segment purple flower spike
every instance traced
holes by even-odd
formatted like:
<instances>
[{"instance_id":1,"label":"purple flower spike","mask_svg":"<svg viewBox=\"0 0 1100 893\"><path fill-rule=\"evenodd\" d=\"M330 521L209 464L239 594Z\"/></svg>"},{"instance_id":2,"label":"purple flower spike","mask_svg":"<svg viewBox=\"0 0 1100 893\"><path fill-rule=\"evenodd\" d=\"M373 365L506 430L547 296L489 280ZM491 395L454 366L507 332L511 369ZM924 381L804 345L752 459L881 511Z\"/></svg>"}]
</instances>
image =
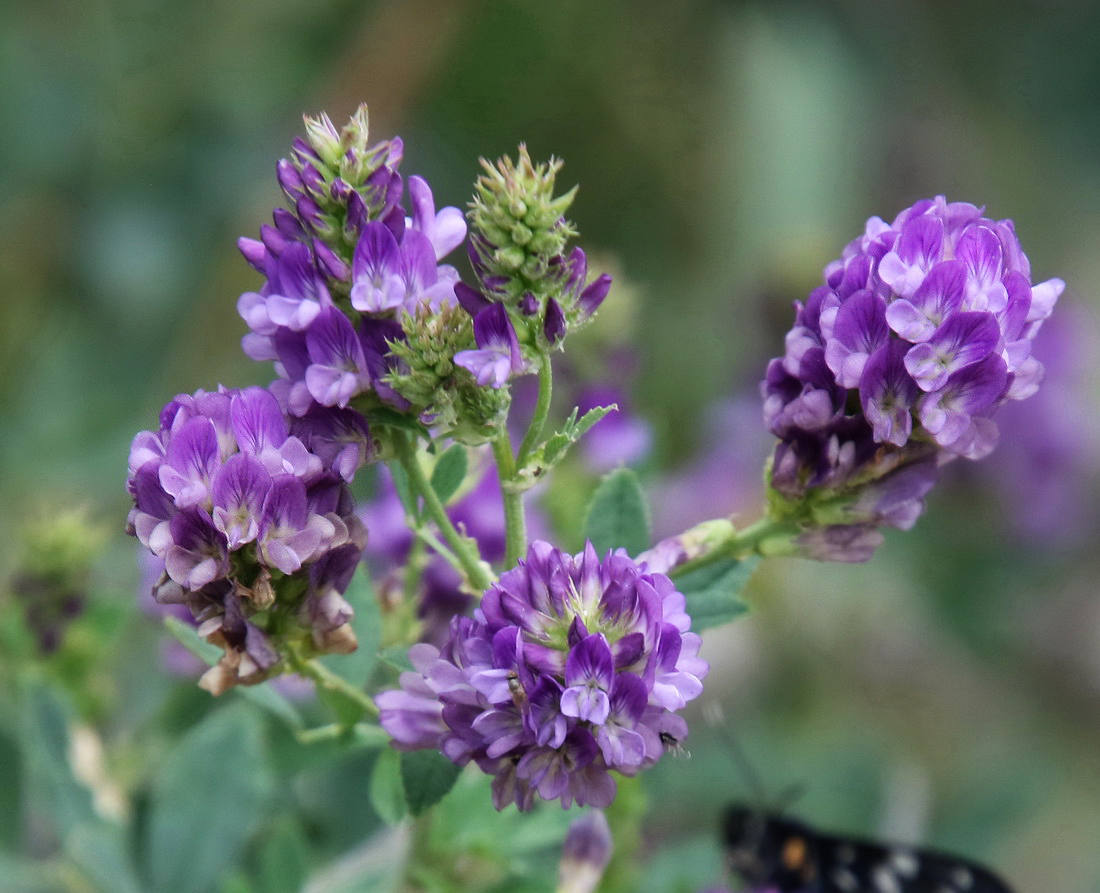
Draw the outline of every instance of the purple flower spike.
<instances>
[{"instance_id":1,"label":"purple flower spike","mask_svg":"<svg viewBox=\"0 0 1100 893\"><path fill-rule=\"evenodd\" d=\"M417 672L401 675L401 690L379 694L380 721L400 749L436 748L460 765L472 760L493 777L494 803L498 809L513 801L522 810L532 807L535 796L572 803L606 806L616 793L610 769L630 775L656 762L663 753L662 734L675 727L677 739L686 736L686 727L673 711L698 695L709 666L697 657L698 637L690 632L682 595L665 575L649 573L625 555L612 553L600 561L591 546L573 557L542 541L535 541L519 566L506 572L485 594L473 618L456 617L442 650L418 645L409 653Z\"/></svg>"},{"instance_id":2,"label":"purple flower spike","mask_svg":"<svg viewBox=\"0 0 1100 893\"><path fill-rule=\"evenodd\" d=\"M346 652L356 647L347 604L341 597L362 554L366 536L339 469L355 465L366 444L352 443L334 453L328 437L368 437L365 428L341 427L329 417L340 410L319 411L295 424L306 437L324 447L321 457L292 433L273 394L258 387L239 391L200 392L175 398L161 411L159 432L140 432L132 444L128 488L135 501L127 527L162 562L167 576L153 588L158 601L187 604L201 623L198 630L209 641L226 649L221 661L199 683L217 695L236 684L255 684L273 673L283 640L305 640L314 653ZM262 622L255 615L266 610L282 615Z\"/></svg>"},{"instance_id":3,"label":"purple flower spike","mask_svg":"<svg viewBox=\"0 0 1100 893\"><path fill-rule=\"evenodd\" d=\"M454 306L458 272L440 261L464 241L467 229L464 214L454 206L437 209L431 188L421 177L408 178L410 215L405 208L404 181L397 171L404 149L400 138L369 146L365 106L339 131L326 117L306 118L307 134L295 140L289 156L277 164L277 179L291 207L274 210L273 224L261 227L259 240L241 239L239 246L247 261L267 278L261 287L240 296L237 309L251 331L241 340L246 355L260 361L273 361L280 380L271 386L282 406L295 416L307 415L315 405L345 407L359 394L368 394L363 408L382 402L402 412L411 408L410 400L382 378L400 362L387 344L363 361L349 332L362 334L374 323L390 324L399 330L393 341L407 340L402 325L438 325L430 316Z\"/></svg>"},{"instance_id":4,"label":"purple flower spike","mask_svg":"<svg viewBox=\"0 0 1100 893\"><path fill-rule=\"evenodd\" d=\"M876 217L824 272L824 281L798 309L782 356L770 361L762 387L765 423L779 439L771 464L771 486L787 503L785 518L797 517L806 530L797 540L803 553L842 561L865 557L873 550L879 526L911 526L923 503L912 499L898 515L882 514L863 524L851 523L806 501L816 489L836 508L840 492L859 502L861 491L899 469L937 453L939 464L959 456L976 459L993 449L999 435L992 414L1005 400L1026 398L1037 389L1043 368L1031 354L1031 343L1065 286L1059 278L1032 284L1030 264L1009 221L992 221L970 203L948 203L942 196L918 202L898 215L890 225Z\"/></svg>"},{"instance_id":5,"label":"purple flower spike","mask_svg":"<svg viewBox=\"0 0 1100 893\"><path fill-rule=\"evenodd\" d=\"M454 362L472 373L480 386L490 386L498 390L514 375L522 373L526 368L520 351L517 337L509 315L503 304L494 304L481 312L474 318L474 333L478 349L462 351L455 354Z\"/></svg>"}]
</instances>

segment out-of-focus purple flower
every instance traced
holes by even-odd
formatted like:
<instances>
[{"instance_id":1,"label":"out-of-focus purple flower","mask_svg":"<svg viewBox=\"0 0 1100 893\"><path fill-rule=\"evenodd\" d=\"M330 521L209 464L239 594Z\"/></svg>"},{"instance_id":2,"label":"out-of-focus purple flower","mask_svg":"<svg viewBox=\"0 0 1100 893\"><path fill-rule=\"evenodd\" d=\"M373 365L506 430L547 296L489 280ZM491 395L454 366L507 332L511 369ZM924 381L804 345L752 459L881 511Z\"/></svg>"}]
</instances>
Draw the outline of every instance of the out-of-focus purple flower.
<instances>
[{"instance_id":1,"label":"out-of-focus purple flower","mask_svg":"<svg viewBox=\"0 0 1100 893\"><path fill-rule=\"evenodd\" d=\"M621 465L633 466L645 460L652 448L653 440L652 428L647 421L630 411L629 399L622 389L607 385L589 387L580 394L577 401L577 410L580 417L590 410L600 406L617 405L617 409L595 424L587 433L581 443L581 454L587 466L596 474L603 474Z\"/></svg>"},{"instance_id":2,"label":"out-of-focus purple flower","mask_svg":"<svg viewBox=\"0 0 1100 893\"><path fill-rule=\"evenodd\" d=\"M135 437L130 456L128 488L135 501L127 529L163 563L165 573L153 590L158 602L188 605L206 638L226 648L224 660L205 675L202 684L217 694L234 684L262 681L279 661L268 635L284 636L293 628L311 640L314 650L349 650L354 640L332 635L336 626L346 626L351 608L338 625L331 620L340 613L329 605L322 620L318 612L300 614L300 602L335 601L346 607L341 596L351 578L343 572L316 574L317 567L331 567L337 554L354 569L365 541L365 530L355 514L337 459L345 471L348 463L343 453L315 455L292 433L274 395L260 387L178 396L164 408L158 432L141 432ZM296 585L294 575L312 570L309 585ZM309 436L309 424L299 426Z\"/></svg>"},{"instance_id":3,"label":"out-of-focus purple flower","mask_svg":"<svg viewBox=\"0 0 1100 893\"><path fill-rule=\"evenodd\" d=\"M613 841L607 820L602 810L595 809L586 812L571 824L565 838L559 869L557 890L561 893L590 893L596 889L613 854Z\"/></svg>"},{"instance_id":4,"label":"out-of-focus purple flower","mask_svg":"<svg viewBox=\"0 0 1100 893\"><path fill-rule=\"evenodd\" d=\"M728 516L760 505L763 489L760 468L773 444L771 437L759 425L759 401L746 394L709 408L704 424L703 443L699 453L686 467L674 469L657 479L650 488L655 538L662 539L686 530L703 519ZM737 444L737 450L731 450L731 444Z\"/></svg>"},{"instance_id":5,"label":"out-of-focus purple flower","mask_svg":"<svg viewBox=\"0 0 1100 893\"><path fill-rule=\"evenodd\" d=\"M647 573L626 555L610 553L601 562L590 544L580 555L570 556L543 541L535 541L524 559L486 592L473 618L455 618L443 649L421 644L409 651L415 670L401 675L401 689L379 694L380 721L400 749L436 748L460 766L471 760L493 777L494 804L499 810L512 801L522 810L532 807L535 798L606 807L615 795L610 769L629 776L659 760L667 741L684 738L687 726L676 712L701 692L708 665L697 656L700 639L690 629L684 598L665 575Z\"/></svg>"},{"instance_id":6,"label":"out-of-focus purple flower","mask_svg":"<svg viewBox=\"0 0 1100 893\"><path fill-rule=\"evenodd\" d=\"M939 464L958 456L977 459L992 451L999 431L991 416L1006 400L1022 399L1036 390L1043 368L1031 354L1032 341L1065 286L1059 278L1032 284L1030 266L1009 220L993 221L972 204L947 202L943 197L917 202L888 225L877 217L868 221L864 235L847 245L840 259L825 267L825 284L796 305L796 322L786 339L785 355L770 362L762 388L765 423L780 440L772 460L771 484L777 494L793 503L860 486L909 462L934 454ZM844 553L843 540L851 541L850 559L870 554L872 536L834 531L808 534L807 544L836 556ZM899 526L885 509L869 525ZM900 515L912 523L912 500Z\"/></svg>"},{"instance_id":7,"label":"out-of-focus purple flower","mask_svg":"<svg viewBox=\"0 0 1100 893\"><path fill-rule=\"evenodd\" d=\"M1035 354L1045 365L1042 399L1006 404L997 418L1003 441L988 461L973 469L959 467L954 471L981 478L1005 508L998 516L1026 543L1066 547L1094 542L1099 520L1095 473L1100 455L1100 409L1097 405L1096 369L1100 368L1100 329L1095 318L1080 305L1065 305L1043 328L1035 342Z\"/></svg>"}]
</instances>

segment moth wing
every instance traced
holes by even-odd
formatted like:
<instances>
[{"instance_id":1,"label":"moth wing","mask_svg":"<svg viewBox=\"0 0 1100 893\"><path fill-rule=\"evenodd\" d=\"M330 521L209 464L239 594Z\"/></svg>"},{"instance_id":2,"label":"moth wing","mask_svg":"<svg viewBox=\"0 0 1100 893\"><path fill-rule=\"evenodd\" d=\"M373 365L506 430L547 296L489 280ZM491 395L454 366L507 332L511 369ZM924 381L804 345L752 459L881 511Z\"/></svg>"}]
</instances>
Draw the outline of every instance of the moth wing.
<instances>
[{"instance_id":1,"label":"moth wing","mask_svg":"<svg viewBox=\"0 0 1100 893\"><path fill-rule=\"evenodd\" d=\"M817 850L822 893L1013 893L1007 884L987 869L972 862L935 851L900 845L881 844L876 842L819 835Z\"/></svg>"}]
</instances>

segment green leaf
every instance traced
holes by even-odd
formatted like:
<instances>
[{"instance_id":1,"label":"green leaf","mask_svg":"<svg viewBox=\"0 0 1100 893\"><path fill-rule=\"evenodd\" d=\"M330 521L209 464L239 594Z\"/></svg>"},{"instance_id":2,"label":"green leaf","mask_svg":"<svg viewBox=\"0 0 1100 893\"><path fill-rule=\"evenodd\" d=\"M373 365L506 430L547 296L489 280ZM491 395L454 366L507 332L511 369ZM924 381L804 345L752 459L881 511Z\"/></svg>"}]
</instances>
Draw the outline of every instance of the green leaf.
<instances>
[{"instance_id":1,"label":"green leaf","mask_svg":"<svg viewBox=\"0 0 1100 893\"><path fill-rule=\"evenodd\" d=\"M164 624L167 630L189 651L210 666L218 662L223 652L221 648L203 639L198 633L195 627L175 617L168 616L164 618Z\"/></svg>"},{"instance_id":2,"label":"green leaf","mask_svg":"<svg viewBox=\"0 0 1100 893\"><path fill-rule=\"evenodd\" d=\"M61 840L64 853L89 884L89 888L104 893L139 893L141 886L130 858L126 832L122 826L102 818L94 809L91 792L74 777L70 760L70 709L63 694L41 680L29 681L24 691L26 715L23 730L24 755L27 762L28 789L26 798L34 811L34 818L52 823L54 831ZM19 889L5 884L2 889Z\"/></svg>"},{"instance_id":3,"label":"green leaf","mask_svg":"<svg viewBox=\"0 0 1100 893\"><path fill-rule=\"evenodd\" d=\"M395 825L406 815L407 805L401 781L401 754L390 747L380 753L375 763L371 776L369 787L369 796L371 804L377 814L388 824Z\"/></svg>"},{"instance_id":4,"label":"green leaf","mask_svg":"<svg viewBox=\"0 0 1100 893\"><path fill-rule=\"evenodd\" d=\"M631 555L636 555L648 548L650 544L650 522L648 508L636 474L629 469L621 468L606 474L593 495L584 529L585 538L591 541L597 553L602 555L611 549L624 548Z\"/></svg>"},{"instance_id":5,"label":"green leaf","mask_svg":"<svg viewBox=\"0 0 1100 893\"><path fill-rule=\"evenodd\" d=\"M359 701L338 689L328 688L318 683L316 689L317 697L335 716L339 724L350 728L363 720L366 714L363 706Z\"/></svg>"},{"instance_id":6,"label":"green leaf","mask_svg":"<svg viewBox=\"0 0 1100 893\"><path fill-rule=\"evenodd\" d=\"M95 889L104 893L141 893L142 888L130 859L126 837L122 828L104 821L82 822L64 840L64 851L92 882Z\"/></svg>"},{"instance_id":7,"label":"green leaf","mask_svg":"<svg viewBox=\"0 0 1100 893\"><path fill-rule=\"evenodd\" d=\"M446 450L438 460L433 470L430 480L431 485L441 502L445 505L463 483L468 469L468 455L465 447L456 443Z\"/></svg>"},{"instance_id":8,"label":"green leaf","mask_svg":"<svg viewBox=\"0 0 1100 893\"><path fill-rule=\"evenodd\" d=\"M492 889L513 891L521 888L519 873L541 864L540 855L549 857L547 866L552 871L560 856L562 842L569 826L576 816L576 810L562 810L555 804L539 804L530 812L519 815L512 808L499 813L492 805L489 777L479 772L466 772L461 774L453 789L433 811L431 829L433 850L450 853L477 853L489 864L499 865L502 873L508 873L506 880Z\"/></svg>"},{"instance_id":9,"label":"green leaf","mask_svg":"<svg viewBox=\"0 0 1100 893\"><path fill-rule=\"evenodd\" d=\"M209 893L230 870L243 853L248 842L270 810L274 781L269 767L260 716L239 702L211 714L176 744L154 779L146 838L146 870L150 888L162 893Z\"/></svg>"},{"instance_id":10,"label":"green leaf","mask_svg":"<svg viewBox=\"0 0 1100 893\"><path fill-rule=\"evenodd\" d=\"M0 851L0 889L7 891L18 891L18 893L57 893L59 888L56 866L41 860L25 859Z\"/></svg>"},{"instance_id":11,"label":"green leaf","mask_svg":"<svg viewBox=\"0 0 1100 893\"><path fill-rule=\"evenodd\" d=\"M398 462L390 462L389 465L395 489L406 514L414 518L419 518L420 514L417 495L413 488L407 472Z\"/></svg>"},{"instance_id":12,"label":"green leaf","mask_svg":"<svg viewBox=\"0 0 1100 893\"><path fill-rule=\"evenodd\" d=\"M300 714L290 701L268 684L264 683L254 686L235 686L231 691L268 711L293 728L299 729L304 727L304 722ZM202 639L194 627L174 617L165 617L164 624L169 632L193 654L211 666L218 662L223 652L221 648Z\"/></svg>"},{"instance_id":13,"label":"green leaf","mask_svg":"<svg viewBox=\"0 0 1100 893\"><path fill-rule=\"evenodd\" d=\"M551 468L561 460L571 445L587 432L590 428L610 413L617 410L617 405L592 407L578 422L575 407L560 431L548 438L541 451L541 461L547 469Z\"/></svg>"},{"instance_id":14,"label":"green leaf","mask_svg":"<svg viewBox=\"0 0 1100 893\"><path fill-rule=\"evenodd\" d=\"M726 559L713 564L675 577L676 588L685 595L687 613L692 617L692 630L696 632L724 624L748 610L748 606L740 597L741 593L759 562L759 556L752 556L741 560Z\"/></svg>"},{"instance_id":15,"label":"green leaf","mask_svg":"<svg viewBox=\"0 0 1100 893\"><path fill-rule=\"evenodd\" d=\"M69 760L69 735L70 707L63 694L41 680L31 680L24 689L24 720L22 726L22 748L26 766L27 801L39 818L51 822L58 835L64 839L79 823L93 820L96 816L89 791L74 778Z\"/></svg>"},{"instance_id":16,"label":"green leaf","mask_svg":"<svg viewBox=\"0 0 1100 893\"><path fill-rule=\"evenodd\" d=\"M402 784L410 813L414 816L418 816L445 796L454 785L462 769L436 750L419 750L401 753L400 770Z\"/></svg>"},{"instance_id":17,"label":"green leaf","mask_svg":"<svg viewBox=\"0 0 1100 893\"><path fill-rule=\"evenodd\" d=\"M259 853L258 882L254 888L269 893L297 893L302 889L310 868L310 854L309 845L300 821L292 815L284 815L275 820L272 826L265 830L262 847Z\"/></svg>"},{"instance_id":18,"label":"green leaf","mask_svg":"<svg viewBox=\"0 0 1100 893\"><path fill-rule=\"evenodd\" d=\"M406 672L414 669L408 656L409 645L405 644L399 645L393 645L383 649L379 653L379 657L380 661L399 672Z\"/></svg>"}]
</instances>

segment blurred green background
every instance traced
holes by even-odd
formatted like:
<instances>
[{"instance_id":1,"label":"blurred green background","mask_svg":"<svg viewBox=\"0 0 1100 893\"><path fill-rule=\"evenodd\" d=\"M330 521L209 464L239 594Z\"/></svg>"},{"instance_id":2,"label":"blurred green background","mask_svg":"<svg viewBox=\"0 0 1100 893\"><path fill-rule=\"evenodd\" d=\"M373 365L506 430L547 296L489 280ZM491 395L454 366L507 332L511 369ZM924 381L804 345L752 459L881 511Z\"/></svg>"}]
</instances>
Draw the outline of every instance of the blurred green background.
<instances>
[{"instance_id":1,"label":"blurred green background","mask_svg":"<svg viewBox=\"0 0 1100 893\"><path fill-rule=\"evenodd\" d=\"M1047 348L1060 376L1035 398L1061 408L1057 423L1022 414L1005 427L1005 453L980 468L953 469L912 533L892 535L869 566L846 567L773 560L749 587L753 613L706 639L714 670L703 700L716 702L773 793L804 783L796 811L824 828L930 842L995 864L1021 893L1100 891L1100 602L1095 501L1099 458L1095 282L1100 282L1100 7L1085 0L1050 2L818 0L787 2L513 0L432 2L45 0L0 5L0 505L0 568L18 563L26 519L80 503L107 531L91 592L121 643L98 706L101 717L154 699L153 627L132 612L139 573L134 545L123 536L127 444L177 391L267 382L271 373L240 354L236 297L259 282L235 250L238 235L254 236L281 198L273 174L306 112L328 111L338 124L365 100L375 138L404 137L404 172L427 176L440 204L464 205L481 156L496 157L525 140L535 158L564 157L563 184L582 184L572 213L587 249L618 270L639 352L634 402L656 427L652 482L696 457L709 407L735 396L752 400L767 358L780 352L791 309L873 213L888 219L918 198L942 193L1014 219L1037 278L1064 277L1065 338ZM651 860L645 890L693 890L721 878L717 828L723 802L748 795L718 736L695 711L689 758L667 760L645 780L656 809L645 825ZM756 512L761 439L753 412L720 445L745 481L744 515ZM1064 502L1046 516L1028 481L1053 475ZM1019 455L1007 445L1014 432L1040 447Z\"/></svg>"}]
</instances>

